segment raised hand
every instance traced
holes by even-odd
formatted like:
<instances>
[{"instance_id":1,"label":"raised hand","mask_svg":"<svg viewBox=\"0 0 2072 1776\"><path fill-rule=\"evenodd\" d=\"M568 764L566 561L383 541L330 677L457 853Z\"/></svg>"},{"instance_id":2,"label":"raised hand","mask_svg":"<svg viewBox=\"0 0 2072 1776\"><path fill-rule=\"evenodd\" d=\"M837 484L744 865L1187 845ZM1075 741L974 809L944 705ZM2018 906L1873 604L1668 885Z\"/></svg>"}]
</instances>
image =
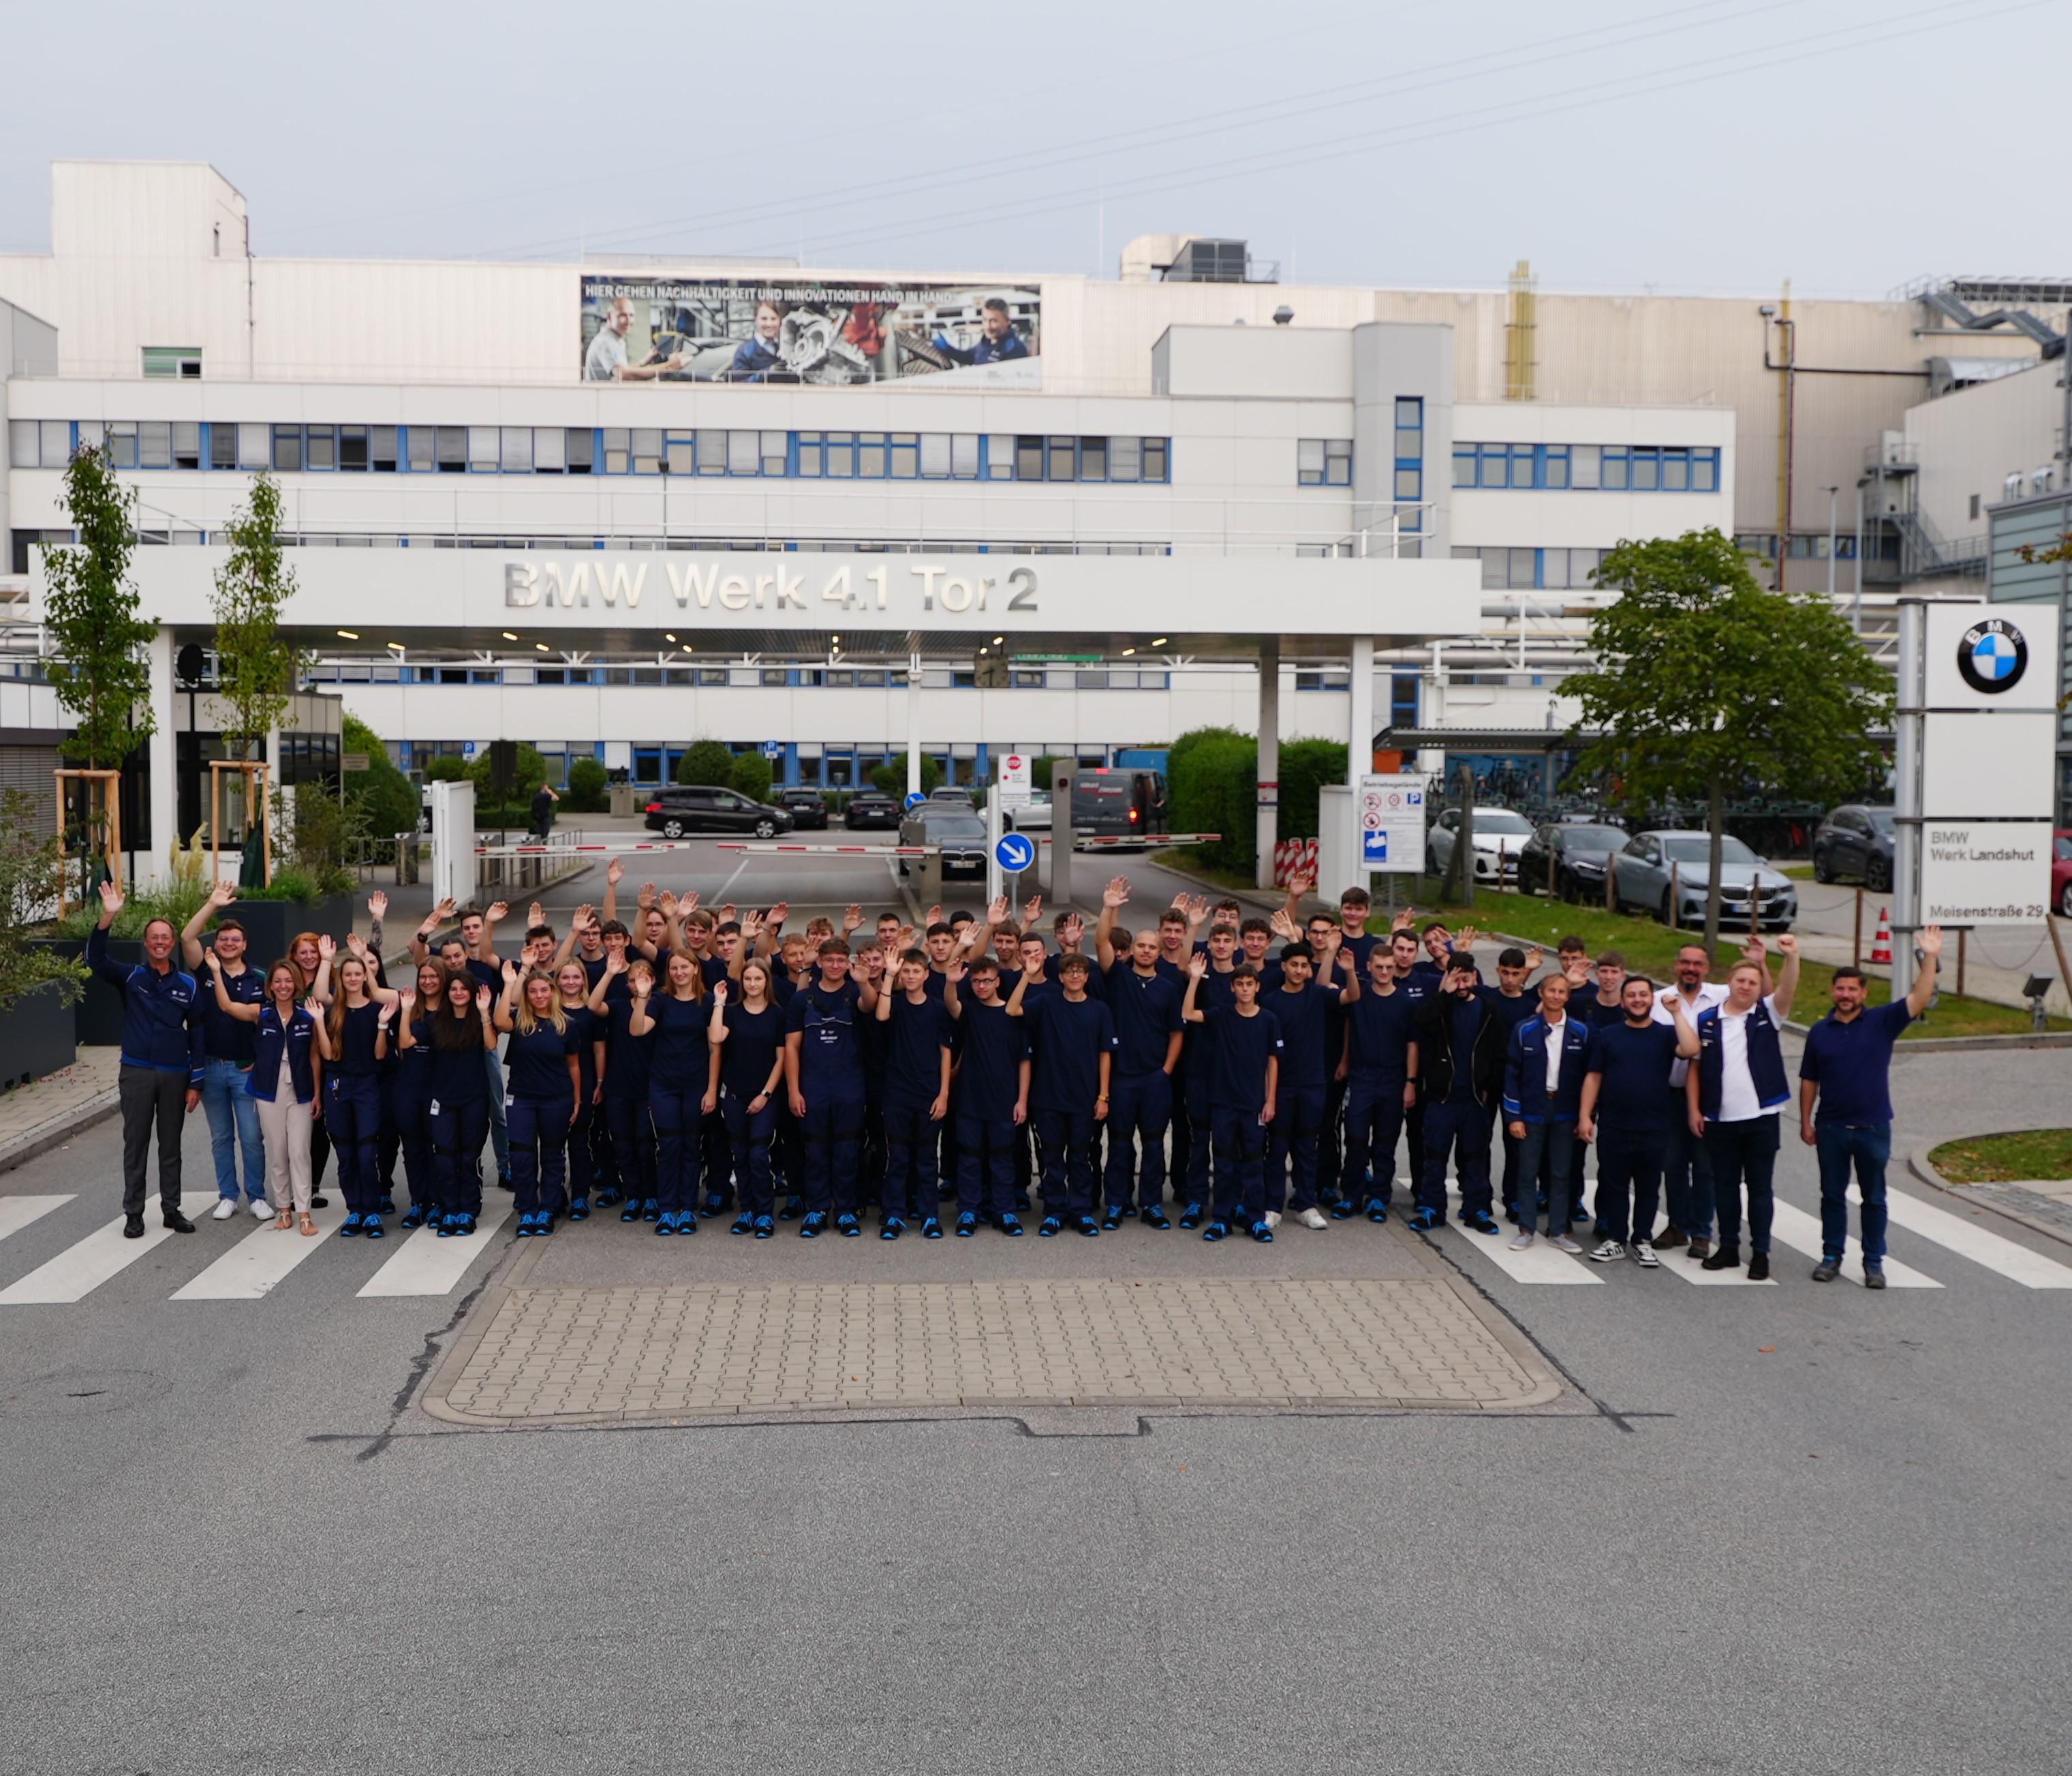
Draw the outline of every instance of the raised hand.
<instances>
[{"instance_id":1,"label":"raised hand","mask_svg":"<svg viewBox=\"0 0 2072 1776\"><path fill-rule=\"evenodd\" d=\"M1190 956L1187 966L1187 971L1191 979L1198 980L1205 976L1209 966L1209 959L1206 952L1197 952Z\"/></svg>"},{"instance_id":2,"label":"raised hand","mask_svg":"<svg viewBox=\"0 0 2072 1776\"><path fill-rule=\"evenodd\" d=\"M623 878L625 873L624 865L620 859L614 858L607 865L606 879L609 885L615 888Z\"/></svg>"},{"instance_id":3,"label":"raised hand","mask_svg":"<svg viewBox=\"0 0 2072 1776\"><path fill-rule=\"evenodd\" d=\"M1453 948L1459 951L1472 950L1480 933L1471 923L1462 926L1454 935Z\"/></svg>"},{"instance_id":4,"label":"raised hand","mask_svg":"<svg viewBox=\"0 0 2072 1776\"><path fill-rule=\"evenodd\" d=\"M845 908L841 922L841 930L845 937L858 929L864 922L864 914L860 904L851 903Z\"/></svg>"},{"instance_id":5,"label":"raised hand","mask_svg":"<svg viewBox=\"0 0 2072 1776\"><path fill-rule=\"evenodd\" d=\"M587 902L578 906L572 919L572 929L579 934L596 926L598 922L595 907Z\"/></svg>"},{"instance_id":6,"label":"raised hand","mask_svg":"<svg viewBox=\"0 0 2072 1776\"><path fill-rule=\"evenodd\" d=\"M1930 924L1922 928L1917 937L1918 946L1925 955L1932 957L1938 956L1943 949L1943 933L1940 924ZM1794 936L1791 940L1791 948L1786 954L1796 952L1797 941ZM1784 948L1784 940L1780 938L1780 948Z\"/></svg>"},{"instance_id":7,"label":"raised hand","mask_svg":"<svg viewBox=\"0 0 2072 1776\"><path fill-rule=\"evenodd\" d=\"M441 899L434 910L434 918L436 922L442 923L451 919L457 911L457 902L450 897Z\"/></svg>"},{"instance_id":8,"label":"raised hand","mask_svg":"<svg viewBox=\"0 0 2072 1776\"><path fill-rule=\"evenodd\" d=\"M1799 943L1796 935L1788 931L1779 935L1777 940L1778 951L1787 958L1794 959L1799 956ZM1937 948L1940 947L1940 927L1934 927L1937 934Z\"/></svg>"},{"instance_id":9,"label":"raised hand","mask_svg":"<svg viewBox=\"0 0 2072 1776\"><path fill-rule=\"evenodd\" d=\"M700 903L700 895L693 891L679 898L677 903L677 911L680 915L686 915L697 909Z\"/></svg>"},{"instance_id":10,"label":"raised hand","mask_svg":"<svg viewBox=\"0 0 2072 1776\"><path fill-rule=\"evenodd\" d=\"M939 903L929 907L926 915L926 923L931 927L943 921L944 918L944 910Z\"/></svg>"},{"instance_id":11,"label":"raised hand","mask_svg":"<svg viewBox=\"0 0 2072 1776\"><path fill-rule=\"evenodd\" d=\"M1337 951L1337 967L1349 977L1355 975L1357 969L1357 960L1353 952L1349 948L1340 948Z\"/></svg>"},{"instance_id":12,"label":"raised hand","mask_svg":"<svg viewBox=\"0 0 2072 1776\"><path fill-rule=\"evenodd\" d=\"M1542 966L1544 960L1544 952L1540 947L1536 944L1528 947L1526 954L1526 966L1529 973L1536 972Z\"/></svg>"},{"instance_id":13,"label":"raised hand","mask_svg":"<svg viewBox=\"0 0 2072 1776\"><path fill-rule=\"evenodd\" d=\"M1767 960L1767 952L1760 936L1752 935L1743 944L1741 956L1741 961L1762 966Z\"/></svg>"},{"instance_id":14,"label":"raised hand","mask_svg":"<svg viewBox=\"0 0 2072 1776\"><path fill-rule=\"evenodd\" d=\"M740 920L742 940L744 945L752 944L762 932L763 923L760 916L751 911Z\"/></svg>"},{"instance_id":15,"label":"raised hand","mask_svg":"<svg viewBox=\"0 0 2072 1776\"><path fill-rule=\"evenodd\" d=\"M1040 982L1045 976L1046 958L1039 954L1022 960L1020 964L1023 975L1032 982Z\"/></svg>"},{"instance_id":16,"label":"raised hand","mask_svg":"<svg viewBox=\"0 0 2072 1776\"><path fill-rule=\"evenodd\" d=\"M1126 878L1117 876L1108 882L1103 890L1103 906L1108 908L1118 908L1128 903L1130 897L1129 884Z\"/></svg>"},{"instance_id":17,"label":"raised hand","mask_svg":"<svg viewBox=\"0 0 2072 1776\"><path fill-rule=\"evenodd\" d=\"M1061 943L1069 947L1076 948L1083 942L1085 927L1083 917L1076 913L1068 915L1059 934Z\"/></svg>"},{"instance_id":18,"label":"raised hand","mask_svg":"<svg viewBox=\"0 0 2072 1776\"><path fill-rule=\"evenodd\" d=\"M509 909L507 902L498 900L491 904L484 915L486 923L492 925L501 922L508 918Z\"/></svg>"},{"instance_id":19,"label":"raised hand","mask_svg":"<svg viewBox=\"0 0 2072 1776\"><path fill-rule=\"evenodd\" d=\"M951 963L943 970L944 978L948 985L953 986L961 983L965 978L968 972L965 964L959 961Z\"/></svg>"},{"instance_id":20,"label":"raised hand","mask_svg":"<svg viewBox=\"0 0 2072 1776\"><path fill-rule=\"evenodd\" d=\"M898 932L895 946L898 951L903 952L914 947L916 935L915 927L909 926L902 926Z\"/></svg>"},{"instance_id":21,"label":"raised hand","mask_svg":"<svg viewBox=\"0 0 2072 1776\"><path fill-rule=\"evenodd\" d=\"M1284 909L1274 911L1269 919L1269 926L1272 934L1285 942L1295 942L1300 935L1297 925Z\"/></svg>"},{"instance_id":22,"label":"raised hand","mask_svg":"<svg viewBox=\"0 0 2072 1776\"><path fill-rule=\"evenodd\" d=\"M323 1008L313 994L305 997L300 1008L314 1020L320 1020L324 1015Z\"/></svg>"},{"instance_id":23,"label":"raised hand","mask_svg":"<svg viewBox=\"0 0 2072 1776\"><path fill-rule=\"evenodd\" d=\"M729 902L718 908L717 915L719 922L722 923L736 921L738 918L738 909L735 904Z\"/></svg>"},{"instance_id":24,"label":"raised hand","mask_svg":"<svg viewBox=\"0 0 2072 1776\"><path fill-rule=\"evenodd\" d=\"M657 889L652 881L641 884L637 892L636 902L638 909L643 911L656 903Z\"/></svg>"},{"instance_id":25,"label":"raised hand","mask_svg":"<svg viewBox=\"0 0 2072 1776\"><path fill-rule=\"evenodd\" d=\"M491 989L485 985L479 988L476 994L475 1003L479 1013L485 1015L489 1012L491 1003Z\"/></svg>"},{"instance_id":26,"label":"raised hand","mask_svg":"<svg viewBox=\"0 0 2072 1776\"><path fill-rule=\"evenodd\" d=\"M1391 925L1391 932L1414 929L1417 915L1414 906L1407 906L1394 915Z\"/></svg>"},{"instance_id":27,"label":"raised hand","mask_svg":"<svg viewBox=\"0 0 2072 1776\"><path fill-rule=\"evenodd\" d=\"M603 976L607 979L627 972L629 965L623 950L607 952Z\"/></svg>"},{"instance_id":28,"label":"raised hand","mask_svg":"<svg viewBox=\"0 0 2072 1776\"><path fill-rule=\"evenodd\" d=\"M1207 922L1210 911L1210 903L1206 896L1199 894L1185 898L1180 903L1186 911L1190 930Z\"/></svg>"},{"instance_id":29,"label":"raised hand","mask_svg":"<svg viewBox=\"0 0 2072 1776\"><path fill-rule=\"evenodd\" d=\"M400 991L398 999L405 1019L408 1021L416 1003L416 993L414 987L405 987Z\"/></svg>"},{"instance_id":30,"label":"raised hand","mask_svg":"<svg viewBox=\"0 0 2072 1776\"><path fill-rule=\"evenodd\" d=\"M515 984L518 977L517 966L513 960L507 958L502 963L502 976L507 986Z\"/></svg>"},{"instance_id":31,"label":"raised hand","mask_svg":"<svg viewBox=\"0 0 2072 1776\"><path fill-rule=\"evenodd\" d=\"M1023 923L1025 929L1033 927L1040 917L1042 908L1042 898L1039 894L1033 896L1026 902L1023 911Z\"/></svg>"},{"instance_id":32,"label":"raised hand","mask_svg":"<svg viewBox=\"0 0 2072 1776\"><path fill-rule=\"evenodd\" d=\"M208 904L214 907L220 907L233 902L237 897L237 886L233 882L219 881L212 887L208 898Z\"/></svg>"},{"instance_id":33,"label":"raised hand","mask_svg":"<svg viewBox=\"0 0 2072 1776\"><path fill-rule=\"evenodd\" d=\"M773 931L781 927L787 919L789 912L788 902L781 901L770 908L765 917L765 923Z\"/></svg>"},{"instance_id":34,"label":"raised hand","mask_svg":"<svg viewBox=\"0 0 2072 1776\"><path fill-rule=\"evenodd\" d=\"M221 960L212 948L204 951L204 961L212 973L220 975L222 965Z\"/></svg>"},{"instance_id":35,"label":"raised hand","mask_svg":"<svg viewBox=\"0 0 2072 1776\"><path fill-rule=\"evenodd\" d=\"M367 960L368 954L365 941L356 932L347 934L345 942L349 953L364 962Z\"/></svg>"},{"instance_id":36,"label":"raised hand","mask_svg":"<svg viewBox=\"0 0 2072 1776\"><path fill-rule=\"evenodd\" d=\"M680 904L675 894L669 891L664 891L655 904L665 917L671 918L676 917L680 910ZM680 911L689 911L687 906Z\"/></svg>"},{"instance_id":37,"label":"raised hand","mask_svg":"<svg viewBox=\"0 0 2072 1776\"><path fill-rule=\"evenodd\" d=\"M385 891L377 889L370 893L368 902L370 916L373 920L380 921L385 919L388 902Z\"/></svg>"},{"instance_id":38,"label":"raised hand","mask_svg":"<svg viewBox=\"0 0 2072 1776\"><path fill-rule=\"evenodd\" d=\"M729 984L725 979L714 983L712 991L717 1003L722 1007L726 1004L729 994Z\"/></svg>"},{"instance_id":39,"label":"raised hand","mask_svg":"<svg viewBox=\"0 0 2072 1776\"><path fill-rule=\"evenodd\" d=\"M987 920L989 929L996 929L1006 923L1009 915L1009 901L1004 894L993 899L989 905L987 911Z\"/></svg>"},{"instance_id":40,"label":"raised hand","mask_svg":"<svg viewBox=\"0 0 2072 1776\"><path fill-rule=\"evenodd\" d=\"M545 923L542 904L538 900L529 904L527 917L528 929Z\"/></svg>"},{"instance_id":41,"label":"raised hand","mask_svg":"<svg viewBox=\"0 0 2072 1776\"><path fill-rule=\"evenodd\" d=\"M328 933L319 935L318 941L319 953L321 960L327 963L334 959L337 947L335 940Z\"/></svg>"}]
</instances>

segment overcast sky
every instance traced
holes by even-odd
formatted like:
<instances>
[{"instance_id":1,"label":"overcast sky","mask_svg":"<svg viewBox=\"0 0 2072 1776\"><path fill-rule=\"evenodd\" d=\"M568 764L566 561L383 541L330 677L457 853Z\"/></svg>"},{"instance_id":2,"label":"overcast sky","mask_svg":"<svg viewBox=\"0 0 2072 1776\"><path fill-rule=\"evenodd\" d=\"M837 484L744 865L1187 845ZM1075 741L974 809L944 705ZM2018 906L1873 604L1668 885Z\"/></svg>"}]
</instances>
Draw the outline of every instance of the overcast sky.
<instances>
[{"instance_id":1,"label":"overcast sky","mask_svg":"<svg viewBox=\"0 0 2072 1776\"><path fill-rule=\"evenodd\" d=\"M352 8L113 4L10 10L0 35L10 76L0 117L0 249L48 246L49 161L58 157L208 159L247 195L261 255L574 258L584 253L800 255L818 267L1114 272L1120 245L1140 232L1243 236L1289 281L1489 286L1527 257L1547 288L1769 292L1789 275L1798 293L1877 295L1924 272L2072 273L2064 228L2063 92L2072 60L2072 7L2062 0L1706 0L1261 4L1063 0L951 10L808 4L647 16L631 8L364 3Z\"/></svg>"}]
</instances>

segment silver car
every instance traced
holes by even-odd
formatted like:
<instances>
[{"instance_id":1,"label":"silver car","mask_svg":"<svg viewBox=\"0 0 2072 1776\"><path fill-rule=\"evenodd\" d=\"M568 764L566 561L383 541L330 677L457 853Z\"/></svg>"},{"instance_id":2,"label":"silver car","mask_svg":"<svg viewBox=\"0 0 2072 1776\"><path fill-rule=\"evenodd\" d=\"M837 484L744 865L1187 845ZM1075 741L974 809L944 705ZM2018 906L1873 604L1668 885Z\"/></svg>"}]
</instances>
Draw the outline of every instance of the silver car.
<instances>
[{"instance_id":1,"label":"silver car","mask_svg":"<svg viewBox=\"0 0 2072 1776\"><path fill-rule=\"evenodd\" d=\"M1618 911L1642 910L1682 929L1703 925L1709 881L1710 836L1703 831L1658 830L1638 833L1613 859L1614 898ZM1769 868L1742 841L1731 836L1722 837L1721 923L1782 931L1794 924L1798 910L1795 886L1790 878Z\"/></svg>"},{"instance_id":2,"label":"silver car","mask_svg":"<svg viewBox=\"0 0 2072 1776\"><path fill-rule=\"evenodd\" d=\"M1475 807L1472 842L1474 875L1476 881L1499 884L1515 878L1519 853L1535 832L1532 825L1516 812L1503 807ZM1441 876L1449 865L1462 822L1461 810L1449 808L1440 816L1428 835L1426 874Z\"/></svg>"}]
</instances>

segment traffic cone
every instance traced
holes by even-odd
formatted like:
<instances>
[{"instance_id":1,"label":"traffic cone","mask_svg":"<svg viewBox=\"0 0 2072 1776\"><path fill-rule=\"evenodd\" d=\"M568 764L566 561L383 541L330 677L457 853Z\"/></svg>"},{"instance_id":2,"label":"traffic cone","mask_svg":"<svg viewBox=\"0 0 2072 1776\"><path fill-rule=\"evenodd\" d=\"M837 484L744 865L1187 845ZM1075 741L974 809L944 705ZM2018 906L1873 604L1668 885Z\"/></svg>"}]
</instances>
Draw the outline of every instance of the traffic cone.
<instances>
[{"instance_id":1,"label":"traffic cone","mask_svg":"<svg viewBox=\"0 0 2072 1776\"><path fill-rule=\"evenodd\" d=\"M1892 961L1891 936L1888 908L1881 906L1870 958L1872 964L1890 965Z\"/></svg>"}]
</instances>

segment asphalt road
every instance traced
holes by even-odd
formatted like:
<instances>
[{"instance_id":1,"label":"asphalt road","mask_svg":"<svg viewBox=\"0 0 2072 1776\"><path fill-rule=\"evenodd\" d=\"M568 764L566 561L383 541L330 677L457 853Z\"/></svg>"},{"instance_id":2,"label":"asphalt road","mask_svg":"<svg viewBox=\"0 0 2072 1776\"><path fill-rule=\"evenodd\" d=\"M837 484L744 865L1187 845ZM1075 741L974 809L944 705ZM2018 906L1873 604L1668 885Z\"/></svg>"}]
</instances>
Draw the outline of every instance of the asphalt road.
<instances>
[{"instance_id":1,"label":"asphalt road","mask_svg":"<svg viewBox=\"0 0 2072 1776\"><path fill-rule=\"evenodd\" d=\"M1943 1286L1869 1293L1807 1280L1810 1260L1780 1251L1778 1287L1704 1289L1621 1266L1597 1288L1539 1288L1515 1281L1451 1231L1437 1244L1573 1381L1564 1408L1503 1417L1451 1412L1059 1416L483 1432L442 1426L414 1402L477 1289L519 1249L500 1235L449 1296L376 1301L356 1293L385 1254L331 1240L264 1301L170 1301L232 1232L206 1221L72 1305L0 1307L2 1766L11 1772L2044 1772L2065 1769L2072 1292L2033 1289L1901 1227L1892 1252ZM2027 1052L1900 1059L1897 1145L2062 1120L2062 1058ZM0 1179L0 1207L36 1193L77 1195L0 1243L0 1286L23 1276L115 1212L117 1134L108 1123ZM818 864L785 880L796 910L889 894L884 874ZM1786 1201L1815 1209L1811 1157L1792 1142L1779 1176ZM2013 1245L2072 1262L2072 1250L1992 1221ZM693 857L670 886L700 887L731 870ZM192 1126L188 1176L207 1198L206 1140ZM780 1240L766 1251L779 1275L813 1249ZM1030 1240L1017 1253L1042 1275L1049 1246ZM1379 1237L1355 1222L1314 1239Z\"/></svg>"}]
</instances>

